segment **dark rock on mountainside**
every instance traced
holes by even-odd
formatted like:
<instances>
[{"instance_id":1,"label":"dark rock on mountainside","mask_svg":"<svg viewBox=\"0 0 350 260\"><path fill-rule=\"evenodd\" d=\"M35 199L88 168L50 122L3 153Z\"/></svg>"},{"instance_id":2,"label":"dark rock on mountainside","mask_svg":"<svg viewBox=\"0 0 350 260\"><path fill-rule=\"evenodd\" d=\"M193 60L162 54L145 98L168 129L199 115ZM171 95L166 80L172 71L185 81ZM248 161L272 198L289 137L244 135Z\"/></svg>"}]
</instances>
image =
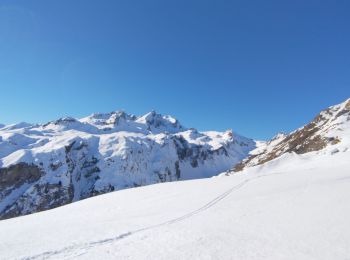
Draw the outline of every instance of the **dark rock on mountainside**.
<instances>
[{"instance_id":1,"label":"dark rock on mountainside","mask_svg":"<svg viewBox=\"0 0 350 260\"><path fill-rule=\"evenodd\" d=\"M2 208L0 208L0 219L3 219L19 215L17 211L11 207L17 202L12 198L16 196L16 193L20 193L22 189L36 183L45 173L37 166L33 164L19 163L6 168L0 168L0 200L9 200L9 204ZM11 199L14 200L12 205L11 203Z\"/></svg>"}]
</instances>

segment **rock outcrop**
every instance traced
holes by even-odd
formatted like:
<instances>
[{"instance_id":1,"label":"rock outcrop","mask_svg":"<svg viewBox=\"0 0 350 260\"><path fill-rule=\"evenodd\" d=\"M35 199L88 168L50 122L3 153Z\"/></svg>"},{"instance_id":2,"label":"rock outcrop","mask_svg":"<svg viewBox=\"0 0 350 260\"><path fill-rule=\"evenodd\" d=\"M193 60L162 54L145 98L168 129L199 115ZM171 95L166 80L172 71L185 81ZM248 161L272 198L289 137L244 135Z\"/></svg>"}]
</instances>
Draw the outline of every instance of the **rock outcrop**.
<instances>
[{"instance_id":1,"label":"rock outcrop","mask_svg":"<svg viewBox=\"0 0 350 260\"><path fill-rule=\"evenodd\" d=\"M263 164L277 158L286 153L292 153L301 154L318 151L322 150L328 146L338 144L341 140L343 135L344 129L348 129L350 124L350 98L348 100L338 105L330 107L324 110L314 118L311 122L299 129L287 135L279 135L278 138L274 139L267 143L265 149L257 151L253 151L249 157L235 166L233 170L235 172L241 171L245 168Z\"/></svg>"}]
</instances>

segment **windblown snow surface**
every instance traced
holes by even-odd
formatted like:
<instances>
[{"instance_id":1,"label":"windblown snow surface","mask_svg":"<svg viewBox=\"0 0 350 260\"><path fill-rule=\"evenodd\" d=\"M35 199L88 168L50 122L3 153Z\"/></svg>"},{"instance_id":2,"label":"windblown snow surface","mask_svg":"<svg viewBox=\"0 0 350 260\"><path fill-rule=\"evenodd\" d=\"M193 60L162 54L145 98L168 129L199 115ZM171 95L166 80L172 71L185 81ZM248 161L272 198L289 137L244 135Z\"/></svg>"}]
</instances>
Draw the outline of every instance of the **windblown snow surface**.
<instances>
[{"instance_id":1,"label":"windblown snow surface","mask_svg":"<svg viewBox=\"0 0 350 260\"><path fill-rule=\"evenodd\" d=\"M343 142L334 146L330 146L323 150L300 155L289 153L263 165L246 169L239 173L228 176L224 174L214 178L159 184L114 192L82 201L52 210L18 218L0 221L0 259L165 259L350 259L350 164L348 147Z\"/></svg>"}]
</instances>

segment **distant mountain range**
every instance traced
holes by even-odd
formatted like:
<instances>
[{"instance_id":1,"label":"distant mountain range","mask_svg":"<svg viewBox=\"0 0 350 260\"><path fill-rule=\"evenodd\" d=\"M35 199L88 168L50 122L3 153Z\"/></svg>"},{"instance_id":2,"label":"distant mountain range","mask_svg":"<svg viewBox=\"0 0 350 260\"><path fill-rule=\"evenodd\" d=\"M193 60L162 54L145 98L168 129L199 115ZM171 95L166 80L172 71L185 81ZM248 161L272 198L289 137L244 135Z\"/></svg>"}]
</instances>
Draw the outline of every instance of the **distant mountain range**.
<instances>
[{"instance_id":1,"label":"distant mountain range","mask_svg":"<svg viewBox=\"0 0 350 260\"><path fill-rule=\"evenodd\" d=\"M263 165L289 153L301 154L313 152L321 152L330 149L333 154L347 149L350 142L350 99L340 104L326 109L307 125L289 134L279 134L271 140L266 142L253 140L236 134L231 131L221 132L200 132L195 129L182 126L178 120L170 116L165 116L152 112L142 116L135 116L120 111L103 114L96 114L80 119L67 117L41 125L22 123L0 127L0 219L15 217L53 208L108 192L162 182L212 177L221 173L233 174L251 167Z\"/></svg>"},{"instance_id":2,"label":"distant mountain range","mask_svg":"<svg viewBox=\"0 0 350 260\"><path fill-rule=\"evenodd\" d=\"M249 152L256 148L256 141L232 133L232 131L222 132L199 132L195 129L187 129L171 116L165 116L158 114L154 111L139 117L118 111L104 114L95 114L78 120L70 117L62 118L43 125L34 125L26 123L4 126L0 130L0 219L8 218L32 213L60 206L96 195L118 190L163 182L211 177L229 169L248 156Z\"/></svg>"}]
</instances>

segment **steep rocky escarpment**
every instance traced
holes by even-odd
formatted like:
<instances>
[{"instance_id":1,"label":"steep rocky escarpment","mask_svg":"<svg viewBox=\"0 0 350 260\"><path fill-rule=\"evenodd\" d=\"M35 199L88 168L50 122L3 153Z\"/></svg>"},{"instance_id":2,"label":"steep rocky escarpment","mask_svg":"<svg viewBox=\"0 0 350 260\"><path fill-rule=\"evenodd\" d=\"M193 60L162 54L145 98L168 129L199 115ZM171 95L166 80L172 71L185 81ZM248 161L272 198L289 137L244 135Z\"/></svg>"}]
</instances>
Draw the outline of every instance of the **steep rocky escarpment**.
<instances>
[{"instance_id":1,"label":"steep rocky escarpment","mask_svg":"<svg viewBox=\"0 0 350 260\"><path fill-rule=\"evenodd\" d=\"M6 168L0 168L0 190L1 192L5 191L7 187L18 187L23 184L26 183L32 183L40 179L41 175L43 174L38 166L31 164L23 163L19 163Z\"/></svg>"},{"instance_id":2,"label":"steep rocky escarpment","mask_svg":"<svg viewBox=\"0 0 350 260\"><path fill-rule=\"evenodd\" d=\"M20 199L27 189L33 185L35 186L39 180L45 173L37 166L33 164L19 163L5 168L0 168L0 199L1 203L0 212L0 219L12 217L17 215L20 211L17 207L16 202Z\"/></svg>"}]
</instances>

